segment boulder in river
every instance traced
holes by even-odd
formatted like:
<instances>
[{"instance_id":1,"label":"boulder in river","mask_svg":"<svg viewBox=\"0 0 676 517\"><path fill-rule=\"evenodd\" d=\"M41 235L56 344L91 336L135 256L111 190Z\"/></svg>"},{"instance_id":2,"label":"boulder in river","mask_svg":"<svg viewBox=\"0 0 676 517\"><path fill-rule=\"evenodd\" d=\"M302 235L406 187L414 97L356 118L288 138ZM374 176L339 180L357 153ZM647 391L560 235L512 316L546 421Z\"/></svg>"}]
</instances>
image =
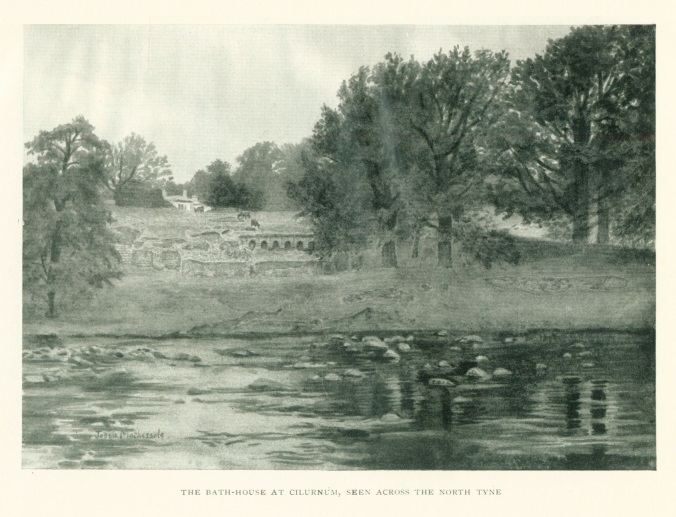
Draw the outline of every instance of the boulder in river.
<instances>
[{"instance_id":1,"label":"boulder in river","mask_svg":"<svg viewBox=\"0 0 676 517\"><path fill-rule=\"evenodd\" d=\"M370 350L381 351L388 350L388 345L378 338L373 336L369 336L362 339L362 342L365 349Z\"/></svg>"},{"instance_id":2,"label":"boulder in river","mask_svg":"<svg viewBox=\"0 0 676 517\"><path fill-rule=\"evenodd\" d=\"M572 354L568 353L564 353L562 357L565 359L570 359L572 358Z\"/></svg>"},{"instance_id":3,"label":"boulder in river","mask_svg":"<svg viewBox=\"0 0 676 517\"><path fill-rule=\"evenodd\" d=\"M475 358L475 361L478 363L489 361L489 359L488 357L483 355L480 355Z\"/></svg>"},{"instance_id":4,"label":"boulder in river","mask_svg":"<svg viewBox=\"0 0 676 517\"><path fill-rule=\"evenodd\" d=\"M279 382L273 380L262 378L258 378L248 386L249 389L257 391L271 391L280 390L284 389L284 385Z\"/></svg>"},{"instance_id":5,"label":"boulder in river","mask_svg":"<svg viewBox=\"0 0 676 517\"><path fill-rule=\"evenodd\" d=\"M453 399L452 402L456 404L459 404L471 402L471 399L466 397L458 396Z\"/></svg>"},{"instance_id":6,"label":"boulder in river","mask_svg":"<svg viewBox=\"0 0 676 517\"><path fill-rule=\"evenodd\" d=\"M467 377L479 380L486 380L490 378L490 375L486 372L480 368L476 367L473 367L468 370L465 375Z\"/></svg>"},{"instance_id":7,"label":"boulder in river","mask_svg":"<svg viewBox=\"0 0 676 517\"><path fill-rule=\"evenodd\" d=\"M438 367L441 368L451 368L450 362L443 360L438 363Z\"/></svg>"},{"instance_id":8,"label":"boulder in river","mask_svg":"<svg viewBox=\"0 0 676 517\"><path fill-rule=\"evenodd\" d=\"M329 336L328 340L330 345L336 346L340 346L341 345L346 341L347 341L347 337L341 334L335 334L330 336Z\"/></svg>"},{"instance_id":9,"label":"boulder in river","mask_svg":"<svg viewBox=\"0 0 676 517\"><path fill-rule=\"evenodd\" d=\"M326 367L326 363L320 363L302 362L298 362L294 364L293 363L292 368L297 369L305 369L318 368L322 368Z\"/></svg>"},{"instance_id":10,"label":"boulder in river","mask_svg":"<svg viewBox=\"0 0 676 517\"><path fill-rule=\"evenodd\" d=\"M449 334L447 330L441 330L437 332L437 336L441 337L445 337Z\"/></svg>"},{"instance_id":11,"label":"boulder in river","mask_svg":"<svg viewBox=\"0 0 676 517\"><path fill-rule=\"evenodd\" d=\"M396 362L400 360L400 356L397 352L388 349L382 356L383 359L390 362Z\"/></svg>"},{"instance_id":12,"label":"boulder in river","mask_svg":"<svg viewBox=\"0 0 676 517\"><path fill-rule=\"evenodd\" d=\"M397 422L401 420L401 418L396 414L391 412L386 414L381 417L381 421L388 422Z\"/></svg>"},{"instance_id":13,"label":"boulder in river","mask_svg":"<svg viewBox=\"0 0 676 517\"><path fill-rule=\"evenodd\" d=\"M406 353L411 352L411 346L407 343L403 342L401 342L397 344L397 350L401 353Z\"/></svg>"},{"instance_id":14,"label":"boulder in river","mask_svg":"<svg viewBox=\"0 0 676 517\"><path fill-rule=\"evenodd\" d=\"M346 377L359 378L363 377L365 374L359 370L355 369L349 369L345 371L343 375Z\"/></svg>"},{"instance_id":15,"label":"boulder in river","mask_svg":"<svg viewBox=\"0 0 676 517\"><path fill-rule=\"evenodd\" d=\"M461 337L458 341L461 343L467 344L484 343L483 338L477 335L468 335Z\"/></svg>"},{"instance_id":16,"label":"boulder in river","mask_svg":"<svg viewBox=\"0 0 676 517\"><path fill-rule=\"evenodd\" d=\"M503 368L496 368L493 372L493 376L509 376L513 374L510 370Z\"/></svg>"},{"instance_id":17,"label":"boulder in river","mask_svg":"<svg viewBox=\"0 0 676 517\"><path fill-rule=\"evenodd\" d=\"M28 375L24 377L24 382L33 384L36 383L42 383L46 381L42 375Z\"/></svg>"},{"instance_id":18,"label":"boulder in river","mask_svg":"<svg viewBox=\"0 0 676 517\"><path fill-rule=\"evenodd\" d=\"M383 340L385 343L390 344L394 344L401 343L406 341L406 338L400 335L396 335L394 336L388 337Z\"/></svg>"},{"instance_id":19,"label":"boulder in river","mask_svg":"<svg viewBox=\"0 0 676 517\"><path fill-rule=\"evenodd\" d=\"M335 382L337 381L341 381L342 379L343 378L339 375L334 373L328 373L324 378L325 381Z\"/></svg>"},{"instance_id":20,"label":"boulder in river","mask_svg":"<svg viewBox=\"0 0 676 517\"><path fill-rule=\"evenodd\" d=\"M206 389L194 388L196 387L192 387L187 391L187 395L189 395L193 396L206 394L210 393L210 390Z\"/></svg>"},{"instance_id":21,"label":"boulder in river","mask_svg":"<svg viewBox=\"0 0 676 517\"><path fill-rule=\"evenodd\" d=\"M180 352L180 353L174 355L172 358L174 360L182 361L199 362L203 359L195 355L189 354L184 352Z\"/></svg>"},{"instance_id":22,"label":"boulder in river","mask_svg":"<svg viewBox=\"0 0 676 517\"><path fill-rule=\"evenodd\" d=\"M455 387L456 384L450 380L442 378L431 378L428 382L429 387L430 386L441 387Z\"/></svg>"}]
</instances>

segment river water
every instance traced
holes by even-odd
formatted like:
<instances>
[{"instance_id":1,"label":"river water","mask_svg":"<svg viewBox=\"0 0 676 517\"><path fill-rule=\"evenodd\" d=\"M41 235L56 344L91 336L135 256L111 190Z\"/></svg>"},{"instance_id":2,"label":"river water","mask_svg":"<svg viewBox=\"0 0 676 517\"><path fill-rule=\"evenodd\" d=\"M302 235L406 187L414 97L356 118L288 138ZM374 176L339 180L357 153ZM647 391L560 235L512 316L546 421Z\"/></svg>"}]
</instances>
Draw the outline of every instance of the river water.
<instances>
[{"instance_id":1,"label":"river water","mask_svg":"<svg viewBox=\"0 0 676 517\"><path fill-rule=\"evenodd\" d=\"M453 343L451 339L415 334L396 360L386 362L344 346L332 346L325 335L258 339L144 339L82 338L24 344L23 439L23 468L190 469L305 469L338 470L385 469L505 470L522 469L655 469L655 335L612 332L576 333L551 332L481 343ZM464 372L474 365L491 376L470 379Z\"/></svg>"}]
</instances>

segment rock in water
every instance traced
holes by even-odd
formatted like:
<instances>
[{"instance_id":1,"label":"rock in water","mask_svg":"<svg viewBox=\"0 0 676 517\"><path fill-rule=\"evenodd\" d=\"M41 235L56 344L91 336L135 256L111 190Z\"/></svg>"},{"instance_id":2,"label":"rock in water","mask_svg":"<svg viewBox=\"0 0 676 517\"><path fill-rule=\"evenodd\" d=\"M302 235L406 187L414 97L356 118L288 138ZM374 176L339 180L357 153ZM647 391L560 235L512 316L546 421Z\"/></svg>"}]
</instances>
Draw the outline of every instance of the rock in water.
<instances>
[{"instance_id":1,"label":"rock in water","mask_svg":"<svg viewBox=\"0 0 676 517\"><path fill-rule=\"evenodd\" d=\"M200 362L201 358L195 355L190 354L183 352L177 354L172 357L173 360L185 361L196 362Z\"/></svg>"},{"instance_id":2,"label":"rock in water","mask_svg":"<svg viewBox=\"0 0 676 517\"><path fill-rule=\"evenodd\" d=\"M398 351L402 353L407 353L411 351L411 347L410 345L406 343L400 342L397 346Z\"/></svg>"},{"instance_id":3,"label":"rock in water","mask_svg":"<svg viewBox=\"0 0 676 517\"><path fill-rule=\"evenodd\" d=\"M483 343L483 339L480 336L476 335L468 335L459 339L459 342L464 343L472 344L475 343Z\"/></svg>"},{"instance_id":4,"label":"rock in water","mask_svg":"<svg viewBox=\"0 0 676 517\"><path fill-rule=\"evenodd\" d=\"M292 368L297 369L319 368L323 368L327 366L325 363L317 363L303 362L299 362L292 365Z\"/></svg>"},{"instance_id":5,"label":"rock in water","mask_svg":"<svg viewBox=\"0 0 676 517\"><path fill-rule=\"evenodd\" d=\"M354 369L350 369L344 372L344 377L360 378L364 376L364 373L358 370Z\"/></svg>"},{"instance_id":6,"label":"rock in water","mask_svg":"<svg viewBox=\"0 0 676 517\"><path fill-rule=\"evenodd\" d=\"M449 334L447 330L441 330L437 332L437 336L441 337L445 337Z\"/></svg>"},{"instance_id":7,"label":"rock in water","mask_svg":"<svg viewBox=\"0 0 676 517\"><path fill-rule=\"evenodd\" d=\"M472 378L480 380L485 380L490 378L490 375L486 372L480 368L476 367L473 367L468 370L465 375L470 378Z\"/></svg>"},{"instance_id":8,"label":"rock in water","mask_svg":"<svg viewBox=\"0 0 676 517\"><path fill-rule=\"evenodd\" d=\"M504 368L498 368L493 371L493 376L508 376L513 375L511 371Z\"/></svg>"},{"instance_id":9,"label":"rock in water","mask_svg":"<svg viewBox=\"0 0 676 517\"><path fill-rule=\"evenodd\" d=\"M269 391L280 390L284 389L284 385L276 381L271 380L263 378L257 379L248 386L249 389L259 391Z\"/></svg>"},{"instance_id":10,"label":"rock in water","mask_svg":"<svg viewBox=\"0 0 676 517\"><path fill-rule=\"evenodd\" d=\"M210 390L203 389L191 387L187 392L187 395L189 395L193 396L206 394L210 393Z\"/></svg>"},{"instance_id":11,"label":"rock in water","mask_svg":"<svg viewBox=\"0 0 676 517\"><path fill-rule=\"evenodd\" d=\"M387 344L382 341L378 338L373 336L370 336L363 338L362 342L365 349L369 350L373 350L380 351L388 350Z\"/></svg>"},{"instance_id":12,"label":"rock in water","mask_svg":"<svg viewBox=\"0 0 676 517\"><path fill-rule=\"evenodd\" d=\"M325 376L324 379L326 381L334 382L343 380L342 379L341 376L334 373L330 373Z\"/></svg>"},{"instance_id":13,"label":"rock in water","mask_svg":"<svg viewBox=\"0 0 676 517\"><path fill-rule=\"evenodd\" d=\"M400 360L400 357L398 353L392 350L388 350L382 355L383 359L392 362L396 362Z\"/></svg>"},{"instance_id":14,"label":"rock in water","mask_svg":"<svg viewBox=\"0 0 676 517\"><path fill-rule=\"evenodd\" d=\"M438 363L438 367L443 368L450 368L451 366L449 362L444 360L443 360Z\"/></svg>"},{"instance_id":15,"label":"rock in water","mask_svg":"<svg viewBox=\"0 0 676 517\"><path fill-rule=\"evenodd\" d=\"M572 357L573 356L569 353L564 353L562 357L565 359L571 359Z\"/></svg>"},{"instance_id":16,"label":"rock in water","mask_svg":"<svg viewBox=\"0 0 676 517\"><path fill-rule=\"evenodd\" d=\"M455 386L455 383L447 379L441 378L431 378L428 382L429 387L430 386L443 387L448 387L450 388Z\"/></svg>"},{"instance_id":17,"label":"rock in water","mask_svg":"<svg viewBox=\"0 0 676 517\"><path fill-rule=\"evenodd\" d=\"M334 346L338 346L342 345L346 340L347 342L347 337L343 335L339 334L336 334L329 336L329 344L333 345Z\"/></svg>"},{"instance_id":18,"label":"rock in water","mask_svg":"<svg viewBox=\"0 0 676 517\"><path fill-rule=\"evenodd\" d=\"M397 422L401 419L400 418L397 414L393 413L387 413L381 417L381 420L385 422Z\"/></svg>"},{"instance_id":19,"label":"rock in water","mask_svg":"<svg viewBox=\"0 0 676 517\"><path fill-rule=\"evenodd\" d=\"M477 363L484 362L488 361L489 360L487 356L480 355L476 357L475 360Z\"/></svg>"}]
</instances>

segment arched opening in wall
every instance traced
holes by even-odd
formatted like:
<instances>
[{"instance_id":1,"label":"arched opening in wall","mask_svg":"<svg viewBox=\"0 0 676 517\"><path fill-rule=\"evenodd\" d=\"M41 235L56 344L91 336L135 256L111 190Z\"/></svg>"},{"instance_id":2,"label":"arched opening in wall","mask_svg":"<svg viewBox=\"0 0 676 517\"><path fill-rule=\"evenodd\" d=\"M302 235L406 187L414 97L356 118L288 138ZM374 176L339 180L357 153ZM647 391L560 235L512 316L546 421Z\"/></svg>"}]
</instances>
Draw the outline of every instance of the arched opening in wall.
<instances>
[{"instance_id":1,"label":"arched opening in wall","mask_svg":"<svg viewBox=\"0 0 676 517\"><path fill-rule=\"evenodd\" d=\"M262 240L260 245L261 249L266 249L268 248L268 244L267 241L264 240L263 242Z\"/></svg>"},{"instance_id":2,"label":"arched opening in wall","mask_svg":"<svg viewBox=\"0 0 676 517\"><path fill-rule=\"evenodd\" d=\"M311 254L313 252L315 248L315 244L314 241L310 241L309 243L308 241L308 250Z\"/></svg>"},{"instance_id":3,"label":"arched opening in wall","mask_svg":"<svg viewBox=\"0 0 676 517\"><path fill-rule=\"evenodd\" d=\"M284 249L286 250L290 250L292 247L291 241L285 241L284 245Z\"/></svg>"},{"instance_id":4,"label":"arched opening in wall","mask_svg":"<svg viewBox=\"0 0 676 517\"><path fill-rule=\"evenodd\" d=\"M256 241L254 240L250 240L249 243L249 248L250 250L254 250L256 247Z\"/></svg>"},{"instance_id":5,"label":"arched opening in wall","mask_svg":"<svg viewBox=\"0 0 676 517\"><path fill-rule=\"evenodd\" d=\"M273 250L281 248L280 247L279 241L273 241L272 248Z\"/></svg>"},{"instance_id":6,"label":"arched opening in wall","mask_svg":"<svg viewBox=\"0 0 676 517\"><path fill-rule=\"evenodd\" d=\"M304 247L303 241L298 241L296 246L297 250L301 251L305 248Z\"/></svg>"}]
</instances>

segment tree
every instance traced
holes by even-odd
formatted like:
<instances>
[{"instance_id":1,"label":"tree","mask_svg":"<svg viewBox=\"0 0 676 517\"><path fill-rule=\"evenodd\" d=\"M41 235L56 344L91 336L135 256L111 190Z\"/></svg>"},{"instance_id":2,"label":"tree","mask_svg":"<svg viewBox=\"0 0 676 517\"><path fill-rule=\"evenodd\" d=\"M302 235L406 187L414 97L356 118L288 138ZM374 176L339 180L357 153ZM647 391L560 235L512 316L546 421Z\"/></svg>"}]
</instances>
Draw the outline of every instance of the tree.
<instances>
[{"instance_id":1,"label":"tree","mask_svg":"<svg viewBox=\"0 0 676 517\"><path fill-rule=\"evenodd\" d=\"M405 61L399 56L390 54L376 69L374 81L379 88L383 110L390 155L394 158L396 177L402 177L402 189L407 195L406 211L423 224L436 228L439 236L438 249L439 266L452 267L453 222L468 208L476 205L484 175L482 171L486 154L483 144L483 135L499 114L498 100L505 85L509 70L507 54L481 50L471 53L468 48L456 47L447 53L439 52L424 64L412 59Z\"/></svg>"},{"instance_id":2,"label":"tree","mask_svg":"<svg viewBox=\"0 0 676 517\"><path fill-rule=\"evenodd\" d=\"M99 191L105 180L104 156L105 144L95 135L93 126L80 115L70 123L61 125L50 131L42 131L31 141L25 144L29 155L36 156L36 163L26 164L23 173L24 223L23 242L23 283L27 291L46 299L48 317L55 317L57 295L73 294L80 295L92 288L110 284L110 280L122 276L118 266L120 258L114 247L114 238L108 228L111 218L101 202Z\"/></svg>"},{"instance_id":3,"label":"tree","mask_svg":"<svg viewBox=\"0 0 676 517\"><path fill-rule=\"evenodd\" d=\"M505 186L511 191L518 185L522 191L511 198L504 196L501 202L507 210L516 210L528 216L543 217L564 214L572 219L572 239L577 242L587 242L592 238L599 243L608 243L612 209L616 211L635 182L636 168L627 165L633 162L637 151L635 143L647 134L654 135L654 126L638 124L639 119L654 119L654 29L625 26L588 26L575 29L566 37L549 42L545 53L517 63L512 74L512 83L503 120L495 125L496 147L504 151L499 162L508 181L496 184L498 196ZM650 168L650 158L642 164Z\"/></svg>"},{"instance_id":4,"label":"tree","mask_svg":"<svg viewBox=\"0 0 676 517\"><path fill-rule=\"evenodd\" d=\"M371 233L369 188L361 176L353 169L342 167L337 163L317 153L315 146L324 133L332 124L334 111L324 107L322 118L315 126L311 146L302 153L303 174L298 180L289 182L287 186L288 196L301 207L300 215L308 217L313 225L316 250L324 260L336 255L349 254L362 250L368 243Z\"/></svg>"},{"instance_id":5,"label":"tree","mask_svg":"<svg viewBox=\"0 0 676 517\"><path fill-rule=\"evenodd\" d=\"M324 107L311 141L316 154L322 162L320 169L331 172L334 178L343 177L351 179L344 185L352 195L366 187L366 193L359 198L366 208L360 219L371 218L372 232L381 239L383 266L397 266L396 239L420 232L423 224L437 228L439 235L439 265L451 267L451 244L454 220L475 203L482 177L480 164L485 153L481 147L482 133L497 115L496 102L507 78L509 63L504 53L496 54L484 49L473 54L467 49L455 48L447 54L440 52L427 62L421 64L413 58L406 62L398 55L388 54L383 62L371 69L364 67L341 86L338 95L340 101L337 111ZM321 189L316 194L325 195Z\"/></svg>"},{"instance_id":6,"label":"tree","mask_svg":"<svg viewBox=\"0 0 676 517\"><path fill-rule=\"evenodd\" d=\"M273 193L278 177L278 168L281 164L282 153L275 143L267 141L257 143L244 151L237 159L238 165L234 175L235 182L241 184L247 188L249 192L250 201L261 208L274 209L279 207L271 205L277 202Z\"/></svg>"},{"instance_id":7,"label":"tree","mask_svg":"<svg viewBox=\"0 0 676 517\"><path fill-rule=\"evenodd\" d=\"M106 185L113 193L116 199L124 189L132 181L147 183L149 187L159 187L158 181L172 175L167 157L159 155L153 142L148 143L142 136L132 133L117 144L107 146L106 159Z\"/></svg>"},{"instance_id":8,"label":"tree","mask_svg":"<svg viewBox=\"0 0 676 517\"><path fill-rule=\"evenodd\" d=\"M235 185L230 173L230 164L221 160L216 160L207 167L208 178L205 182L205 190L200 198L204 202L209 205L215 207L221 207L232 206L236 198Z\"/></svg>"}]
</instances>

